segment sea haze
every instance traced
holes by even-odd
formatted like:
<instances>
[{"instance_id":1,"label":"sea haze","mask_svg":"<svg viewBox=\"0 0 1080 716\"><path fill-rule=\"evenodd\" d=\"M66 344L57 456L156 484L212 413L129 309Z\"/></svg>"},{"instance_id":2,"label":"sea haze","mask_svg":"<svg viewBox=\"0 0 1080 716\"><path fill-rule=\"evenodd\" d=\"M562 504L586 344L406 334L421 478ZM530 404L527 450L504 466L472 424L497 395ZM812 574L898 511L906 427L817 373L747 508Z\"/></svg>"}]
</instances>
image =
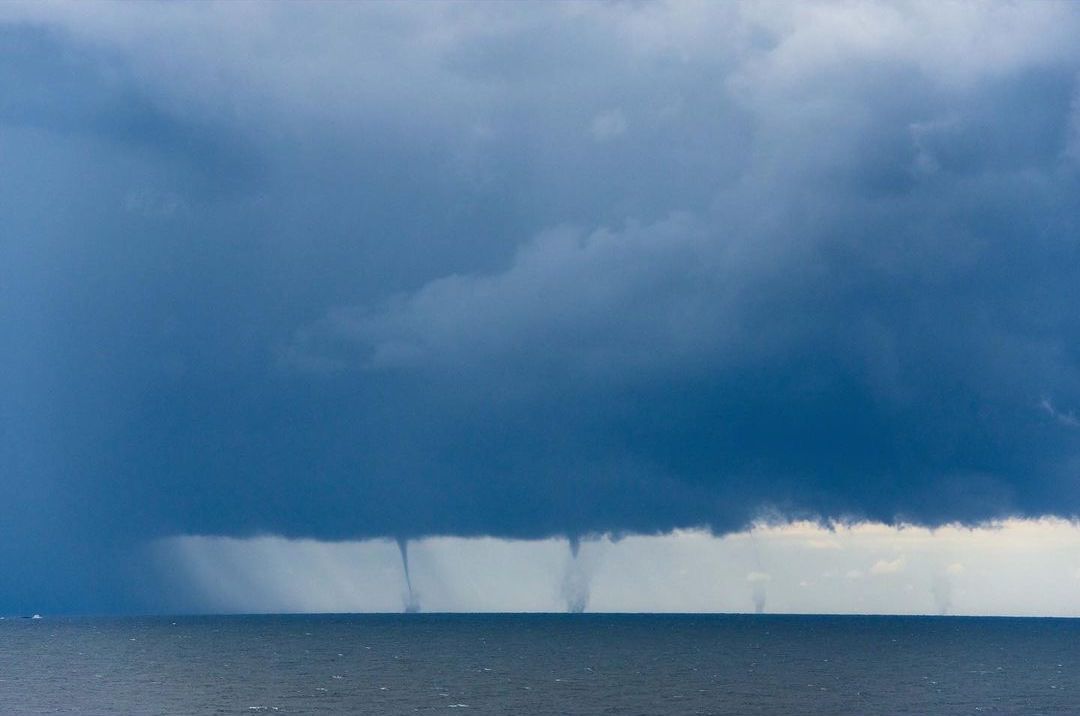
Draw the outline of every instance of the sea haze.
<instances>
[{"instance_id":1,"label":"sea haze","mask_svg":"<svg viewBox=\"0 0 1080 716\"><path fill-rule=\"evenodd\" d=\"M379 615L12 619L0 622L0 712L7 714L74 713L170 714L331 713L372 714L454 713L491 714L892 714L1074 714L1080 707L1076 675L1080 669L1080 621L1052 619L742 615L432 615Z\"/></svg>"}]
</instances>

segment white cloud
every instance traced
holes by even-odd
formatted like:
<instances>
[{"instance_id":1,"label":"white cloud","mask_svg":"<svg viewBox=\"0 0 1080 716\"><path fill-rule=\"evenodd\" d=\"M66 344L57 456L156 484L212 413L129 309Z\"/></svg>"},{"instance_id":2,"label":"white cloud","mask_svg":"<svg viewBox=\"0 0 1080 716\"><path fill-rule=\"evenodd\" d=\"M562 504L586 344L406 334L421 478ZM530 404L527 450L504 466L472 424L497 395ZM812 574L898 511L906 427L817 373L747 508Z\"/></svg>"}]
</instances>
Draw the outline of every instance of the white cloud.
<instances>
[{"instance_id":1,"label":"white cloud","mask_svg":"<svg viewBox=\"0 0 1080 716\"><path fill-rule=\"evenodd\" d=\"M881 575L894 574L903 570L906 564L906 558L901 556L893 560L878 560L870 567L870 574L875 575Z\"/></svg>"}]
</instances>

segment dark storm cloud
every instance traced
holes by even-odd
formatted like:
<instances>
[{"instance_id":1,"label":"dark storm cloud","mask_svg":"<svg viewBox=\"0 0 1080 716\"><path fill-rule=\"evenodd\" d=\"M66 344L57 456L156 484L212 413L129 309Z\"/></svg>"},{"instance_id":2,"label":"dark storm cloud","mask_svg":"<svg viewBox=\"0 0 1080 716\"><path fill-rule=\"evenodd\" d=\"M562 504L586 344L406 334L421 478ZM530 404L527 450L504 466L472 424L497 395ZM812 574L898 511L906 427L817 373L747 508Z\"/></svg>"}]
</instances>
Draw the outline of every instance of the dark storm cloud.
<instances>
[{"instance_id":1,"label":"dark storm cloud","mask_svg":"<svg viewBox=\"0 0 1080 716\"><path fill-rule=\"evenodd\" d=\"M59 609L118 608L137 598L115 577L124 549L162 535L275 533L323 537L493 534L515 536L663 530L693 524L733 530L768 509L790 515L940 522L1023 514L1075 515L1080 504L1078 313L1080 166L1075 9L1071 5L708 7L649 5L142 5L118 6L8 6L0 43L0 195L2 331L3 567L10 573L0 603L21 606L49 592Z\"/></svg>"}]
</instances>

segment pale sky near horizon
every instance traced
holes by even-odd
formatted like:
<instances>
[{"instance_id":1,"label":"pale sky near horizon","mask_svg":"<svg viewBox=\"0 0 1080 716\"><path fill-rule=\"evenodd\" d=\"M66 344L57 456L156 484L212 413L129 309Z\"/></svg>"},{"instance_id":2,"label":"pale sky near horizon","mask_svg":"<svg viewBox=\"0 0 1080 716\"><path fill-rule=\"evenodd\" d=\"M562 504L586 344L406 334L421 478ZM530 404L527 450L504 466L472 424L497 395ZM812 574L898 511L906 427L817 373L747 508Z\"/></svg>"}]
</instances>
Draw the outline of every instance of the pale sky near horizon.
<instances>
[{"instance_id":1,"label":"pale sky near horizon","mask_svg":"<svg viewBox=\"0 0 1080 716\"><path fill-rule=\"evenodd\" d=\"M691 529L657 536L596 537L582 541L576 563L565 539L515 541L490 538L433 538L411 541L409 548L411 578L421 610L435 612L563 612L574 598L584 597L585 611L604 612L783 613L1080 616L1080 525L1062 520L1012 520L985 527L946 526L934 530L867 523L826 527L812 523L760 525L753 530L719 537ZM161 542L155 549L160 568L172 574L178 587L189 590L176 605L212 612L402 612L408 595L397 545L387 540L336 543L266 537L250 538L178 537Z\"/></svg>"}]
</instances>

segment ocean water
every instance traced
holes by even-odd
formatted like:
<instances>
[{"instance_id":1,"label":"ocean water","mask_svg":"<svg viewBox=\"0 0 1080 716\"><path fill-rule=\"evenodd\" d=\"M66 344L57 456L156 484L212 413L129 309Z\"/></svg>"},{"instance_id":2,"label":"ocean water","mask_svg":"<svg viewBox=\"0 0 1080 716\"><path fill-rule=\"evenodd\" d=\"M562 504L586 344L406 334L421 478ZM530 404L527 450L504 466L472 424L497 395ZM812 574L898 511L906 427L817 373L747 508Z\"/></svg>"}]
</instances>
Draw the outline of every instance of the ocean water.
<instances>
[{"instance_id":1,"label":"ocean water","mask_svg":"<svg viewBox=\"0 0 1080 716\"><path fill-rule=\"evenodd\" d=\"M8 619L0 622L0 714L329 714L824 714L1080 714L1080 620L894 617L575 615L342 615L137 618Z\"/></svg>"}]
</instances>

